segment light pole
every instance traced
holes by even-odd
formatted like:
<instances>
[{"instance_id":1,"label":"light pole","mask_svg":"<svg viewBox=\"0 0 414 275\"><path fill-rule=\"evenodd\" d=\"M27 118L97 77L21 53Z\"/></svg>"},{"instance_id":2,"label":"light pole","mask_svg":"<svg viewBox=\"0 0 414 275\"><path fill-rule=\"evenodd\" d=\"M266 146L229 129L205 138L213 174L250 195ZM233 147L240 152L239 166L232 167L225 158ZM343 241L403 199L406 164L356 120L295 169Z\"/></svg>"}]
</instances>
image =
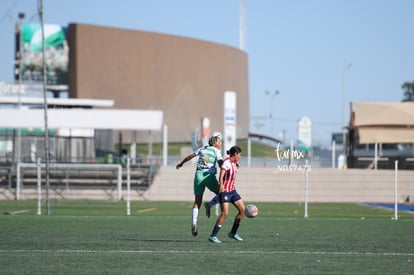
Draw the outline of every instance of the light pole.
<instances>
[{"instance_id":1,"label":"light pole","mask_svg":"<svg viewBox=\"0 0 414 275\"><path fill-rule=\"evenodd\" d=\"M23 21L25 17L25 13L21 12L18 15L19 21L17 24L18 41L19 45L18 60L18 64L19 68L18 77L19 90L18 95L18 106L19 112L21 108L22 80L23 74L22 76L23 56L23 39L22 29ZM19 127L17 130L16 159L16 164L20 163L21 155L21 130Z\"/></svg>"},{"instance_id":2,"label":"light pole","mask_svg":"<svg viewBox=\"0 0 414 275\"><path fill-rule=\"evenodd\" d=\"M343 142L342 140L343 146L343 154L345 158L345 162L346 160L346 127L345 122L346 124L345 111L345 103L346 105L345 98L345 72L349 70L352 66L352 63L349 63L342 71L342 124L343 130L342 128L343 136L342 135Z\"/></svg>"},{"instance_id":3,"label":"light pole","mask_svg":"<svg viewBox=\"0 0 414 275\"><path fill-rule=\"evenodd\" d=\"M245 51L246 46L245 33L245 5L244 0L239 0L239 46L240 50Z\"/></svg>"},{"instance_id":4,"label":"light pole","mask_svg":"<svg viewBox=\"0 0 414 275\"><path fill-rule=\"evenodd\" d=\"M273 137L273 110L274 104L273 106L274 100L274 99L280 92L277 90L271 92L267 90L266 89L265 93L268 97L269 95L271 99L270 102L270 110L269 114L270 128L270 136Z\"/></svg>"}]
</instances>

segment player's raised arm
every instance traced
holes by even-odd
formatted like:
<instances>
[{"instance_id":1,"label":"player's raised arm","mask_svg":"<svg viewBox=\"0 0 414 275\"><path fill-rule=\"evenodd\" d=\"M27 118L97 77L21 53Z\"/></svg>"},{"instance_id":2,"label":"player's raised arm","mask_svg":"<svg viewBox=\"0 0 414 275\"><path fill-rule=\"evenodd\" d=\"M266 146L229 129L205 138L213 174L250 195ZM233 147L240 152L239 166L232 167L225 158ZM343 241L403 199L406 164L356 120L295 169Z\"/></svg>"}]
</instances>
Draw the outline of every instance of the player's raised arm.
<instances>
[{"instance_id":1,"label":"player's raised arm","mask_svg":"<svg viewBox=\"0 0 414 275\"><path fill-rule=\"evenodd\" d=\"M196 155L197 154L193 153L191 154L186 157L180 162L176 165L176 169L178 169L182 167L184 163L190 160L196 156Z\"/></svg>"}]
</instances>

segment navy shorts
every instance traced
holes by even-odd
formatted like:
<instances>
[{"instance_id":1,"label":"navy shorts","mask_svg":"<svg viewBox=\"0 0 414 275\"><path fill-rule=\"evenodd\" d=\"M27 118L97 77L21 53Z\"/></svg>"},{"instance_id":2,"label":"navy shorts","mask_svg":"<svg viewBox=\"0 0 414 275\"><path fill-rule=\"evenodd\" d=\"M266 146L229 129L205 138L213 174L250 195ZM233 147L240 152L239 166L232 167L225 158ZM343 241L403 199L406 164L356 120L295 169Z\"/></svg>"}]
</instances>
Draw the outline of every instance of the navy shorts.
<instances>
[{"instance_id":1,"label":"navy shorts","mask_svg":"<svg viewBox=\"0 0 414 275\"><path fill-rule=\"evenodd\" d=\"M238 191L234 190L230 192L226 192L220 193L220 202L223 203L227 202L228 203L233 203L241 199L241 196L236 192Z\"/></svg>"}]
</instances>

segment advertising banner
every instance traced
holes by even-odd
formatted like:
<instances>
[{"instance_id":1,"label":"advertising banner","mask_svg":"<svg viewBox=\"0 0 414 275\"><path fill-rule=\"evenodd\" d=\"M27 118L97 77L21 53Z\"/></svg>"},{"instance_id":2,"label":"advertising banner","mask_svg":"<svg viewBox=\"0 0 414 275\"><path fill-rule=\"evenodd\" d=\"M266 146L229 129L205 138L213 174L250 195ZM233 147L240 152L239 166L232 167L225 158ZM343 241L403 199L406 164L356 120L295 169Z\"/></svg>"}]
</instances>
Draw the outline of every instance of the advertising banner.
<instances>
[{"instance_id":1,"label":"advertising banner","mask_svg":"<svg viewBox=\"0 0 414 275\"><path fill-rule=\"evenodd\" d=\"M311 150L312 142L312 124L311 120L307 117L303 117L299 120L298 125L298 144L299 150L304 151L309 151Z\"/></svg>"},{"instance_id":2,"label":"advertising banner","mask_svg":"<svg viewBox=\"0 0 414 275\"><path fill-rule=\"evenodd\" d=\"M236 144L236 93L231 91L226 91L224 94L224 130L223 145L223 149L224 153Z\"/></svg>"},{"instance_id":3,"label":"advertising banner","mask_svg":"<svg viewBox=\"0 0 414 275\"><path fill-rule=\"evenodd\" d=\"M22 82L42 82L43 68L42 39L42 29L40 24L21 24L16 36L16 54L17 58L16 63L15 78L17 81L21 77ZM44 26L45 58L47 74L47 85L67 85L67 80L69 57L69 49L67 41L67 27L62 27L58 25L46 24Z\"/></svg>"}]
</instances>

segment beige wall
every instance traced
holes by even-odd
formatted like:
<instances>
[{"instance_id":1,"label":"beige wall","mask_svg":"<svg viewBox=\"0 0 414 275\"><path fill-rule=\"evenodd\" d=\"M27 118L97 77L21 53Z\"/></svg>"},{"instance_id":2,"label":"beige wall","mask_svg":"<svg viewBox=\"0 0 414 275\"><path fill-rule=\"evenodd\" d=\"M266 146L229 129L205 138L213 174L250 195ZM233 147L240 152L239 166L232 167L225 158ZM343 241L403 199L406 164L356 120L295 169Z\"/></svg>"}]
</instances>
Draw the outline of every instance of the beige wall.
<instances>
[{"instance_id":1,"label":"beige wall","mask_svg":"<svg viewBox=\"0 0 414 275\"><path fill-rule=\"evenodd\" d=\"M312 168L308 173L308 202L315 202L356 203L373 202L393 203L395 195L394 190L395 170L379 170L357 169L343 170L327 168ZM237 190L246 202L303 202L305 190L305 176L303 171L296 171L278 172L277 167L260 168L256 167L242 167L238 170L237 181ZM194 198L191 185L194 177L194 164L187 163L184 167L177 171L174 166L166 166L161 168L149 190L142 194L140 198L134 195L134 199L145 199L157 201L165 200L190 201ZM400 171L398 173L398 202L403 202L407 197L414 198L414 176L412 171ZM205 197L207 201L212 198L213 193L207 191Z\"/></svg>"},{"instance_id":2,"label":"beige wall","mask_svg":"<svg viewBox=\"0 0 414 275\"><path fill-rule=\"evenodd\" d=\"M395 172L391 170L379 170L357 169L342 170L327 168L312 168L308 175L308 202L313 203L317 202L348 203L393 203L395 197L394 188ZM245 202L293 202L304 203L305 177L303 171L278 172L276 167L259 168L242 166L238 172L237 181L237 189L243 198ZM178 171L174 166L162 166L157 174L151 187L147 190L142 190L135 188L131 188L131 200L170 201L185 201L190 202L194 200L192 185L194 174L195 164L190 162ZM117 196L116 180L114 179L113 184L106 187L89 189L83 188L73 188L62 190L57 189L51 190L51 196L64 199L116 200ZM398 173L398 194L397 199L399 203L404 202L408 196L412 201L414 197L414 176L412 171L400 171ZM37 199L37 189L29 185L22 188L22 199ZM0 200L6 200L15 199L15 192L6 187L0 188ZM212 192L206 191L204 198L209 201L213 196ZM127 195L124 187L122 196L125 201ZM309 212L311 217L314 210L311 204Z\"/></svg>"},{"instance_id":3,"label":"beige wall","mask_svg":"<svg viewBox=\"0 0 414 275\"><path fill-rule=\"evenodd\" d=\"M224 91L231 90L237 92L237 138L247 138L249 129L248 72L247 54L239 49L219 44L183 37L154 33L82 24L70 24L69 29L70 61L69 78L69 97L76 98L111 99L115 100L115 109L155 109L164 111L164 122L168 127L169 141L190 141L191 131L200 126L201 116L209 117L211 121L211 130L223 132L223 105ZM148 137L148 133L138 133L139 142ZM153 138L156 142L161 133L155 133ZM122 139L127 142L128 134Z\"/></svg>"}]
</instances>

